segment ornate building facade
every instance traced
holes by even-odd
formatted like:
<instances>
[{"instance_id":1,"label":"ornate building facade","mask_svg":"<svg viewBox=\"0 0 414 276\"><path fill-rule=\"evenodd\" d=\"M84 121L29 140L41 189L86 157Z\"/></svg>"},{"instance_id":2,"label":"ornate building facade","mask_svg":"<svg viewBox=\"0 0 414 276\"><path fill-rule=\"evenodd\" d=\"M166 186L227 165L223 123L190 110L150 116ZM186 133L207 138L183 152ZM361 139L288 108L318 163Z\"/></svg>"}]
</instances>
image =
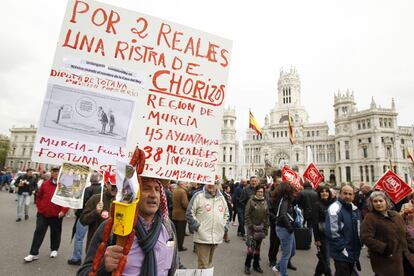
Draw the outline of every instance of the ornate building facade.
<instances>
[{"instance_id":1,"label":"ornate building facade","mask_svg":"<svg viewBox=\"0 0 414 276\"><path fill-rule=\"evenodd\" d=\"M339 92L334 96L335 128L335 135L329 135L329 128L327 122L315 123L309 122L309 116L301 102L301 85L299 75L295 68L287 72L281 71L278 82L277 102L266 116L264 126L262 126L262 135L258 135L251 129L246 130L246 138L243 142L243 151L241 163L234 166L240 169L240 177L248 177L252 175L264 176L281 164L286 163L298 166L300 174L304 172L311 159L324 176L326 181L338 184L346 182L353 183L365 182L372 185L387 170L391 167L405 182L410 182L410 176L413 176L412 165L406 155L405 148L413 149L413 127L403 127L397 125L397 118L398 114L393 100L390 108L378 108L373 99L369 109L358 111L356 105L353 91L347 91L343 93ZM292 122L294 141L292 146L289 141L288 118L289 114ZM219 166L223 167L228 164L223 161Z\"/></svg>"},{"instance_id":2,"label":"ornate building facade","mask_svg":"<svg viewBox=\"0 0 414 276\"><path fill-rule=\"evenodd\" d=\"M6 159L5 166L13 170L13 171L24 170L28 168L31 168L37 171L39 167L39 163L35 162L32 162L31 158L35 139L36 132L37 130L33 124L28 127L12 127L10 130L10 140L9 151ZM41 164L41 169L45 170L49 169L50 165L46 164Z\"/></svg>"},{"instance_id":3,"label":"ornate building facade","mask_svg":"<svg viewBox=\"0 0 414 276\"><path fill-rule=\"evenodd\" d=\"M237 138L235 124L237 118L235 114L235 109L229 108L225 108L223 115L223 124L221 127L221 132L222 138L220 142L220 149L218 155L218 168L217 175L222 179L235 179L240 177L238 173L239 171L239 142Z\"/></svg>"}]
</instances>

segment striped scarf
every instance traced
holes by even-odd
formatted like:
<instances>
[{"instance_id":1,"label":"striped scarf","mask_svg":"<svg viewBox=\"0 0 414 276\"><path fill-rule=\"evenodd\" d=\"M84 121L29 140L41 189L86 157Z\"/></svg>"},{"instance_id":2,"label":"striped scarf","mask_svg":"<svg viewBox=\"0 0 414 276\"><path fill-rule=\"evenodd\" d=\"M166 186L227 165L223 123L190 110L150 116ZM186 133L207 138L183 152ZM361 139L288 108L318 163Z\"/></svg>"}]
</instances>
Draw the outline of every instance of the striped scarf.
<instances>
[{"instance_id":1,"label":"striped scarf","mask_svg":"<svg viewBox=\"0 0 414 276\"><path fill-rule=\"evenodd\" d=\"M135 233L138 243L140 247L144 253L145 257L141 269L140 276L157 276L157 262L155 253L154 248L158 240L162 227L162 220L158 211L155 216L154 221L150 230L148 231L146 230L141 218L139 218L135 228Z\"/></svg>"}]
</instances>

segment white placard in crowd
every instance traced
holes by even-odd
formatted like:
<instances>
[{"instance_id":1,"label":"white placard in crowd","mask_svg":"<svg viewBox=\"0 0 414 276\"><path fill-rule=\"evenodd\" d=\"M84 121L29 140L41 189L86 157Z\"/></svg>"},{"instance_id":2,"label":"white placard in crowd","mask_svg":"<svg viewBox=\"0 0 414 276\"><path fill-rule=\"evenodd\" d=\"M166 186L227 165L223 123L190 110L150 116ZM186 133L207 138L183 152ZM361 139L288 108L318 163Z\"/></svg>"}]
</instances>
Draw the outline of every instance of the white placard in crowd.
<instances>
[{"instance_id":1,"label":"white placard in crowd","mask_svg":"<svg viewBox=\"0 0 414 276\"><path fill-rule=\"evenodd\" d=\"M61 167L59 173L57 181L57 186L51 201L56 204L61 206L70 208L75 209L79 209L83 208L83 203L84 191L86 187L90 186L90 171L89 167L83 165L64 163Z\"/></svg>"},{"instance_id":2,"label":"white placard in crowd","mask_svg":"<svg viewBox=\"0 0 414 276\"><path fill-rule=\"evenodd\" d=\"M214 267L207 269L177 269L175 275L176 276L213 276L214 274Z\"/></svg>"}]
</instances>

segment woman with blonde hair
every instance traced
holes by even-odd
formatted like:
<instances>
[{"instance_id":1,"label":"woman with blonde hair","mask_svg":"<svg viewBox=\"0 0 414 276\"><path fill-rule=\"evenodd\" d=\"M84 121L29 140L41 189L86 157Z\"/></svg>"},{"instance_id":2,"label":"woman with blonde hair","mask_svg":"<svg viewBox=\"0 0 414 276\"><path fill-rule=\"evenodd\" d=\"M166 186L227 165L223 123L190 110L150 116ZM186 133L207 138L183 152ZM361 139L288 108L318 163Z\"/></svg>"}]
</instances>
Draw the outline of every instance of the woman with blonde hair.
<instances>
[{"instance_id":1,"label":"woman with blonde hair","mask_svg":"<svg viewBox=\"0 0 414 276\"><path fill-rule=\"evenodd\" d=\"M362 224L361 235L361 240L368 248L370 256L371 265L375 275L382 276L393 276L414 275L414 245L414 241L407 232L403 219L397 212L390 210L392 203L383 191L374 191L368 199L368 206L369 212L366 216Z\"/></svg>"}]
</instances>

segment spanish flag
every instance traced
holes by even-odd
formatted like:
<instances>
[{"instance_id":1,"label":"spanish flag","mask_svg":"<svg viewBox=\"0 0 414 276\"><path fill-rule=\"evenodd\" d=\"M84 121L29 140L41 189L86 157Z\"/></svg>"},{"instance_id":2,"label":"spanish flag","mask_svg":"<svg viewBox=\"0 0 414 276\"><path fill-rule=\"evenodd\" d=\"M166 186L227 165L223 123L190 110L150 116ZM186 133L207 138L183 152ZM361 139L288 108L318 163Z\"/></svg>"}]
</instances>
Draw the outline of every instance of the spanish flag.
<instances>
[{"instance_id":1,"label":"spanish flag","mask_svg":"<svg viewBox=\"0 0 414 276\"><path fill-rule=\"evenodd\" d=\"M406 154L408 159L410 159L414 166L414 160L411 153L410 152L408 148L409 147L404 148L406 149Z\"/></svg>"},{"instance_id":2,"label":"spanish flag","mask_svg":"<svg viewBox=\"0 0 414 276\"><path fill-rule=\"evenodd\" d=\"M261 135L262 133L262 131L259 125L255 119L252 113L251 112L250 110L249 112L249 128L253 129L258 135Z\"/></svg>"},{"instance_id":3,"label":"spanish flag","mask_svg":"<svg viewBox=\"0 0 414 276\"><path fill-rule=\"evenodd\" d=\"M290 113L288 109L288 120L289 136L290 144L293 144L293 130L291 120Z\"/></svg>"}]
</instances>

